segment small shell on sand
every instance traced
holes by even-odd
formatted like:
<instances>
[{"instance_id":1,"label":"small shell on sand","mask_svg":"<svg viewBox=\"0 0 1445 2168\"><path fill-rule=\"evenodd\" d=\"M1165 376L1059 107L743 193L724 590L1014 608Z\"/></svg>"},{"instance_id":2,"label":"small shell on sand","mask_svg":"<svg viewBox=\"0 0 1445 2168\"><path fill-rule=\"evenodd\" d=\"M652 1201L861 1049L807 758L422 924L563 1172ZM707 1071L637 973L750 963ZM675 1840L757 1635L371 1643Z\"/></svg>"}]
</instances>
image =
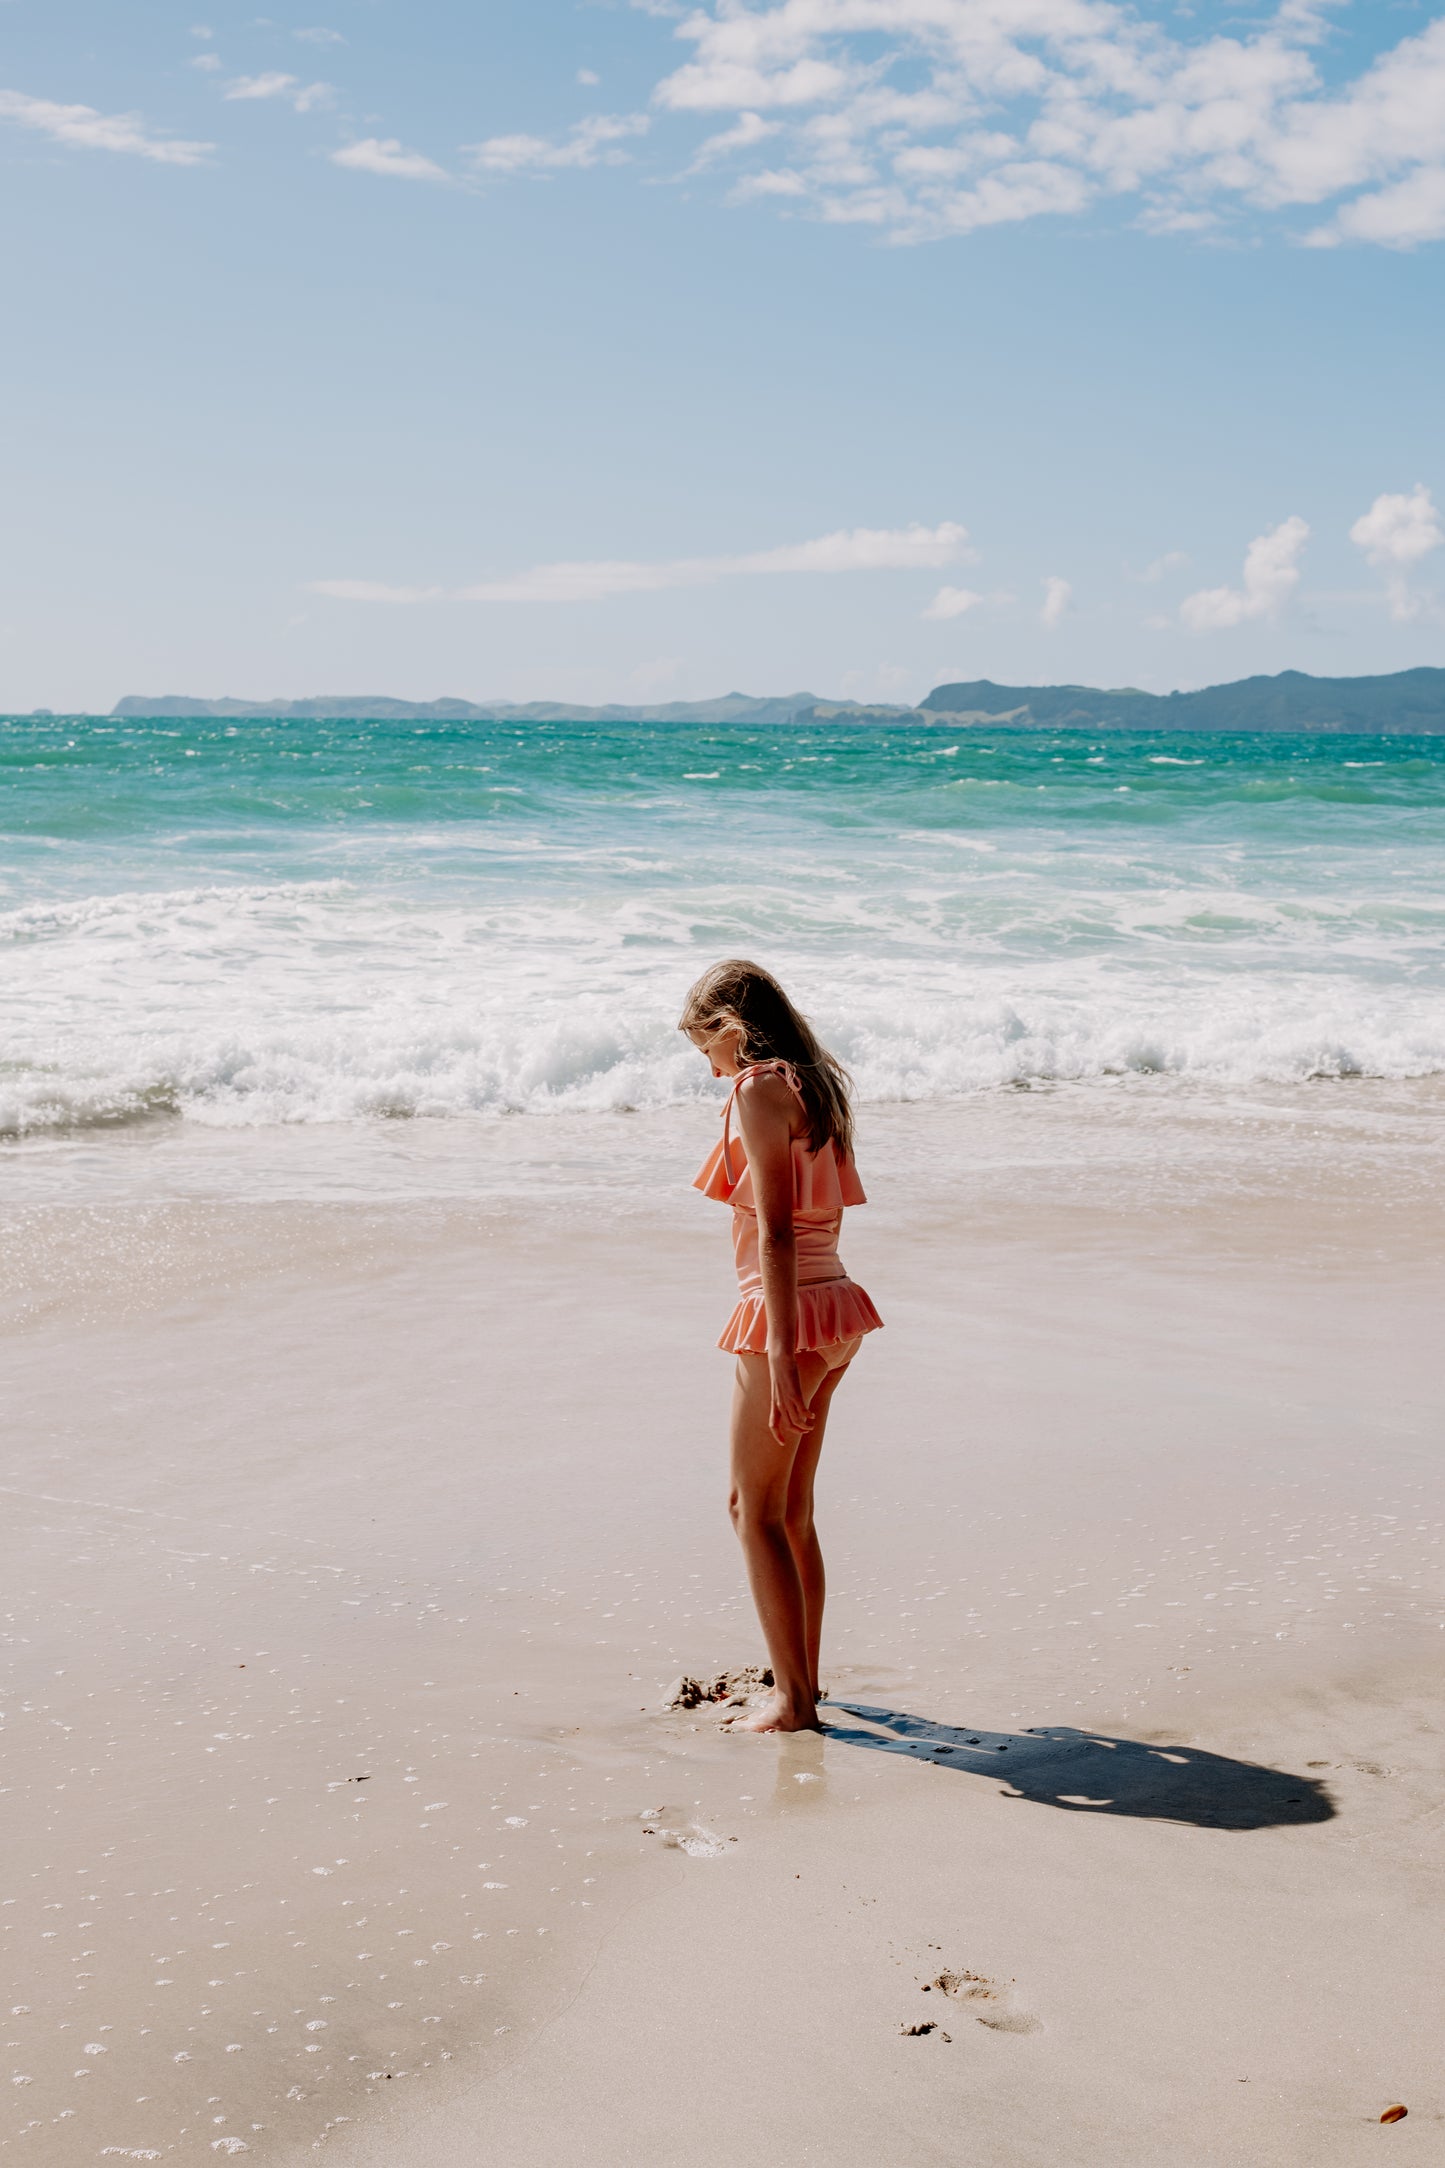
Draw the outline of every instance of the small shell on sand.
<instances>
[{"instance_id":1,"label":"small shell on sand","mask_svg":"<svg viewBox=\"0 0 1445 2168\"><path fill-rule=\"evenodd\" d=\"M1409 2110L1402 2104L1394 2104L1384 2110L1379 2119L1381 2123L1393 2123L1405 2119Z\"/></svg>"}]
</instances>

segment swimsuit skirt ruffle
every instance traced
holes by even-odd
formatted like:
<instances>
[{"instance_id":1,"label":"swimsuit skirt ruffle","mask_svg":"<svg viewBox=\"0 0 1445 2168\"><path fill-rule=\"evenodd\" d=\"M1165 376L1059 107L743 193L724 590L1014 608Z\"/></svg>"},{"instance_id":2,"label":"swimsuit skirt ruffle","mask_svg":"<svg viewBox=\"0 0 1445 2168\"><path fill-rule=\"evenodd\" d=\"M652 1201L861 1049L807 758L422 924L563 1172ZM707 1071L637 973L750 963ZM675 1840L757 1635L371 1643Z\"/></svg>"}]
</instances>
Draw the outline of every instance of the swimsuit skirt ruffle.
<instances>
[{"instance_id":1,"label":"swimsuit skirt ruffle","mask_svg":"<svg viewBox=\"0 0 1445 2168\"><path fill-rule=\"evenodd\" d=\"M796 1348L799 1353L825 1348L881 1328L883 1322L866 1290L846 1278L797 1287L798 1321ZM767 1353L767 1313L761 1290L744 1295L731 1315L717 1345L726 1352Z\"/></svg>"}]
</instances>

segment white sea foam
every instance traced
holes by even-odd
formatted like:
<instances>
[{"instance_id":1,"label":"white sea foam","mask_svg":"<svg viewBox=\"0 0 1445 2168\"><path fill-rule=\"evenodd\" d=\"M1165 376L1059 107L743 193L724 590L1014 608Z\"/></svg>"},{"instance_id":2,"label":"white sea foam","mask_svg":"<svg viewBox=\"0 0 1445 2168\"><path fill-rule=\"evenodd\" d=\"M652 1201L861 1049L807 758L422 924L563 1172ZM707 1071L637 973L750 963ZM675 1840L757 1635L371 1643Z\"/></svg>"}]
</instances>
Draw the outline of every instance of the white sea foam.
<instances>
[{"instance_id":1,"label":"white sea foam","mask_svg":"<svg viewBox=\"0 0 1445 2168\"><path fill-rule=\"evenodd\" d=\"M235 958L223 969L211 943L199 970L137 973L97 970L86 999L37 998L39 1026L15 1036L0 1075L0 1129L12 1135L170 1114L213 1127L654 1108L704 1095L707 1075L674 1030L680 995L703 957L621 949L604 975L599 959L486 952L470 972L453 949L443 981L414 991L407 972L371 953L318 956L310 934L296 937L304 953ZM928 1100L1034 1081L1165 1073L1230 1083L1354 1075L1404 1079L1445 1070L1445 994L1382 988L1364 974L1182 968L1139 973L1097 954L1072 963L979 956L950 972L935 955L879 960L845 952L825 964L814 953L770 954L795 984L818 986L817 1021L850 1067L863 1100Z\"/></svg>"},{"instance_id":2,"label":"white sea foam","mask_svg":"<svg viewBox=\"0 0 1445 2168\"><path fill-rule=\"evenodd\" d=\"M183 915L220 904L228 914L244 914L250 907L309 897L332 896L343 892L344 884L334 881L243 887L211 886L169 891L128 891L27 906L0 916L0 944L44 940L85 931L137 935L183 919Z\"/></svg>"}]
</instances>

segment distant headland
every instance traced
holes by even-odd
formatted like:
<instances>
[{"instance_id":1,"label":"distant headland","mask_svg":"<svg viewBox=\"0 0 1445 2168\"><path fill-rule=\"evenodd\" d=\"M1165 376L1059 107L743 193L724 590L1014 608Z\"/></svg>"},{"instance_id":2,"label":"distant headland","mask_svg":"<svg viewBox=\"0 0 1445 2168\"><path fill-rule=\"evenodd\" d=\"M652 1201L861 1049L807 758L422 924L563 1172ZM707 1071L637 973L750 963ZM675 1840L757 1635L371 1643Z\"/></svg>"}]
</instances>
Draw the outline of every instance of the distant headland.
<instances>
[{"instance_id":1,"label":"distant headland","mask_svg":"<svg viewBox=\"0 0 1445 2168\"><path fill-rule=\"evenodd\" d=\"M706 701L591 707L559 702L473 703L457 699L411 702L380 696L354 695L268 701L127 695L110 712L118 718L277 719L564 722L751 723L765 727L824 722L915 721L1025 730L1108 730L1407 734L1445 733L1445 668L1420 667L1386 675L1327 679L1289 670L1189 692L1153 694L1133 688L1102 689L1076 685L1004 686L987 679L938 685L915 707L823 700L808 692L760 697L734 693Z\"/></svg>"}]
</instances>

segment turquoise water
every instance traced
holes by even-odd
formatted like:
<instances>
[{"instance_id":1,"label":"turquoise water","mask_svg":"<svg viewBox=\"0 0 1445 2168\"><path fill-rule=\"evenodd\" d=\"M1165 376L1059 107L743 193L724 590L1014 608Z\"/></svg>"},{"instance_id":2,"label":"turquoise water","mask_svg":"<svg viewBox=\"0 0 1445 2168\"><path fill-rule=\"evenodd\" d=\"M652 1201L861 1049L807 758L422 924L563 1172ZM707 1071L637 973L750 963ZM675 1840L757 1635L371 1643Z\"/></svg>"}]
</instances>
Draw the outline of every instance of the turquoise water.
<instances>
[{"instance_id":1,"label":"turquoise water","mask_svg":"<svg viewBox=\"0 0 1445 2168\"><path fill-rule=\"evenodd\" d=\"M150 1119L233 1125L652 1106L698 1095L708 1082L672 1030L686 984L719 954L750 953L779 971L852 1067L865 1098L933 1098L1051 1079L1158 1073L1229 1082L1336 1075L1417 1076L1445 1068L1445 740L990 733L932 728L157 721L18 717L0 723L0 1128L10 1134Z\"/></svg>"}]
</instances>

